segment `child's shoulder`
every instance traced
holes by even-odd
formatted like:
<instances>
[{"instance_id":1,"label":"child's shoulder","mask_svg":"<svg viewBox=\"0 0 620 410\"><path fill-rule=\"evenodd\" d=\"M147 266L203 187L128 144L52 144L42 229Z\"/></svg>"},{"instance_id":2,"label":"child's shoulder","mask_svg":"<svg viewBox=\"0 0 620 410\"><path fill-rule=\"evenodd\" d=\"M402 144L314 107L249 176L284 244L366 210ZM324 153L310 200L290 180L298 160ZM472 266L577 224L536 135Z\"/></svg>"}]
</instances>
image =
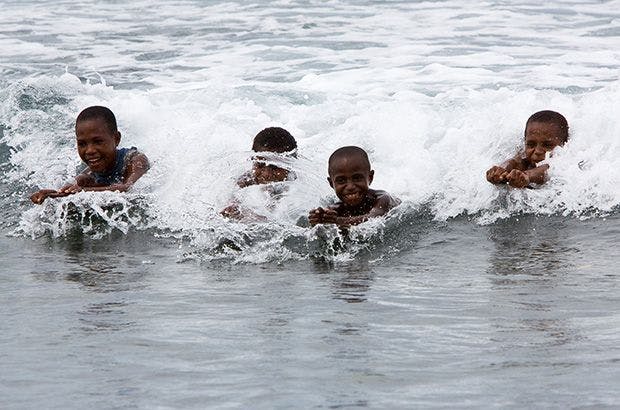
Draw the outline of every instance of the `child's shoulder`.
<instances>
[{"instance_id":1,"label":"child's shoulder","mask_svg":"<svg viewBox=\"0 0 620 410\"><path fill-rule=\"evenodd\" d=\"M122 157L126 163L131 162L148 162L148 158L144 153L134 146L127 148L120 148L119 151Z\"/></svg>"},{"instance_id":2,"label":"child's shoulder","mask_svg":"<svg viewBox=\"0 0 620 410\"><path fill-rule=\"evenodd\" d=\"M384 190L377 190L369 189L368 193L373 198L374 206L378 205L383 204L391 208L400 204L401 203L400 199L392 195Z\"/></svg>"}]
</instances>

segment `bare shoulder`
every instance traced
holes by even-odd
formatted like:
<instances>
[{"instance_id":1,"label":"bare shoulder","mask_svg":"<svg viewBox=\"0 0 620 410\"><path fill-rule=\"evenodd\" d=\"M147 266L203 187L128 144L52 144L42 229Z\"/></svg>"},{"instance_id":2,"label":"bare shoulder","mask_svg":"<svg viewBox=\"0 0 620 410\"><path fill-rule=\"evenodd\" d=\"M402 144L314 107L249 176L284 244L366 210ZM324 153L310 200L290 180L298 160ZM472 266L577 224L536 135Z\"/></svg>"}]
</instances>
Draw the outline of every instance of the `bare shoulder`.
<instances>
[{"instance_id":1,"label":"bare shoulder","mask_svg":"<svg viewBox=\"0 0 620 410\"><path fill-rule=\"evenodd\" d=\"M391 209L399 205L402 201L398 198L393 196L386 191L382 190L369 190L368 193L370 195L374 198L373 208L379 208L386 212Z\"/></svg>"},{"instance_id":2,"label":"bare shoulder","mask_svg":"<svg viewBox=\"0 0 620 410\"><path fill-rule=\"evenodd\" d=\"M376 201L382 200L383 201L388 201L392 203L398 204L401 202L398 198L383 190L369 190L369 194L373 195Z\"/></svg>"},{"instance_id":3,"label":"bare shoulder","mask_svg":"<svg viewBox=\"0 0 620 410\"><path fill-rule=\"evenodd\" d=\"M148 158L145 154L137 150L134 154L130 159L130 164L133 166L137 166L148 169L150 165Z\"/></svg>"}]
</instances>

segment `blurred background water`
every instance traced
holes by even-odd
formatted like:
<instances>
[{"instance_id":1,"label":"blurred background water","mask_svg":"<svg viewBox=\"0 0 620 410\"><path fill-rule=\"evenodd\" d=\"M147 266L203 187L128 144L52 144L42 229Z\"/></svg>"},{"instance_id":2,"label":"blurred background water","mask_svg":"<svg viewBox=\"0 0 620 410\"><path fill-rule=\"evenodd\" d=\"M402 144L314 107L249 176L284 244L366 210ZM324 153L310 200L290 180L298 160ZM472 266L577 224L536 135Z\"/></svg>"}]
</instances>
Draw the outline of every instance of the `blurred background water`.
<instances>
[{"instance_id":1,"label":"blurred background water","mask_svg":"<svg viewBox=\"0 0 620 410\"><path fill-rule=\"evenodd\" d=\"M620 1L534 2L530 1L434 2L366 1L133 1L0 1L0 267L0 404L2 408L344 408L619 407L620 320L618 282L619 126ZM151 158L152 168L128 194L85 193L33 206L27 196L39 188L61 186L79 167L72 128L76 116L85 106L106 105L116 113L125 146L136 145ZM405 203L388 217L353 229L347 241L332 227L307 228L301 222L309 209L333 199L326 177L326 159L335 148L353 143L368 150L375 173L374 186L395 193ZM538 190L502 190L485 182L484 171L520 149L526 119L541 108L563 112L570 124L570 141L551 158L550 182ZM251 138L266 126L285 126L299 141L299 159L290 165L299 177L279 203L266 205L260 189L236 190L234 179L250 167ZM268 217L265 223L231 223L218 214L234 197Z\"/></svg>"}]
</instances>

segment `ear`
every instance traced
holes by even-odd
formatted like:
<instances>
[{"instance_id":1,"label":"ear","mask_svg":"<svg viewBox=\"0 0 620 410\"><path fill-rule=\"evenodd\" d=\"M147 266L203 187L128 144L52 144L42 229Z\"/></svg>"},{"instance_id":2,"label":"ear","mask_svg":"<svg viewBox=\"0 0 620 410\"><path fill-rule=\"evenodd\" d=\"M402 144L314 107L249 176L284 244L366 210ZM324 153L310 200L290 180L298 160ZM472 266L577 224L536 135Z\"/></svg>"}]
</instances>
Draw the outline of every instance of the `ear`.
<instances>
[{"instance_id":1,"label":"ear","mask_svg":"<svg viewBox=\"0 0 620 410\"><path fill-rule=\"evenodd\" d=\"M120 142L121 138L121 133L117 131L115 135L115 145L118 146Z\"/></svg>"},{"instance_id":2,"label":"ear","mask_svg":"<svg viewBox=\"0 0 620 410\"><path fill-rule=\"evenodd\" d=\"M327 177L327 180L331 188L332 187L333 189L333 184L331 178L329 177Z\"/></svg>"},{"instance_id":3,"label":"ear","mask_svg":"<svg viewBox=\"0 0 620 410\"><path fill-rule=\"evenodd\" d=\"M370 170L368 179L369 179L368 184L369 186L372 182L374 177L374 170Z\"/></svg>"}]
</instances>

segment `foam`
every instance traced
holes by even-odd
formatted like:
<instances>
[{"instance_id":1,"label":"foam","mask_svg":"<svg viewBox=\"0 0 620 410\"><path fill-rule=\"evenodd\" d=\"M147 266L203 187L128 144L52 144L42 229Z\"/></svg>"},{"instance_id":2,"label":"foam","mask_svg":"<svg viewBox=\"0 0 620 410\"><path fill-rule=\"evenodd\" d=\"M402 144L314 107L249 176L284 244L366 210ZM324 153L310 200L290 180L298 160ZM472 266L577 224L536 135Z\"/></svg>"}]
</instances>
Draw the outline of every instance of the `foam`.
<instances>
[{"instance_id":1,"label":"foam","mask_svg":"<svg viewBox=\"0 0 620 410\"><path fill-rule=\"evenodd\" d=\"M154 229L160 235L173 235L189 242L191 256L197 248L216 249L225 238L238 238L254 257L263 260L308 256L311 252L297 254L282 244L288 241L310 243L315 231L295 225L309 210L334 198L326 179L327 156L341 145L358 145L368 150L375 173L374 187L388 190L403 199L411 212L430 208L430 218L440 221L471 214L480 224L523 212L588 217L613 213L620 201L618 152L620 83L615 76L620 65L612 29L618 17L608 12L620 3L561 5L566 14L534 3L501 6L469 5L465 15L460 2L366 2L363 6L341 1L330 2L330 7L293 1L256 5L214 2L210 4L163 2L155 9L144 3L79 6L62 3L52 12L33 3L8 4L5 30L16 34L0 38L5 55L0 82L0 121L5 128L2 142L11 148L10 166L3 179L21 199L38 187L58 187L73 176L79 161L74 147L73 120L82 107L95 104L107 105L116 113L124 146L137 146L149 156L153 166L134 189L137 196L146 198L148 219L127 220L122 229ZM535 190L510 190L487 183L483 175L490 166L510 157L521 147L524 123L533 112L549 108L565 114L571 127L571 140L550 159L550 182ZM258 188L238 191L234 179L251 167L251 142L254 135L266 126L283 126L298 139L300 158L291 165L300 180L289 184L288 195L274 206ZM20 221L11 221L23 234L63 236L63 226L49 227L52 203L33 208L24 199ZM218 213L235 198L267 217L270 239L255 233L267 228L226 220ZM34 34L26 21L35 14L40 22ZM109 229L117 229L113 218Z\"/></svg>"}]
</instances>

